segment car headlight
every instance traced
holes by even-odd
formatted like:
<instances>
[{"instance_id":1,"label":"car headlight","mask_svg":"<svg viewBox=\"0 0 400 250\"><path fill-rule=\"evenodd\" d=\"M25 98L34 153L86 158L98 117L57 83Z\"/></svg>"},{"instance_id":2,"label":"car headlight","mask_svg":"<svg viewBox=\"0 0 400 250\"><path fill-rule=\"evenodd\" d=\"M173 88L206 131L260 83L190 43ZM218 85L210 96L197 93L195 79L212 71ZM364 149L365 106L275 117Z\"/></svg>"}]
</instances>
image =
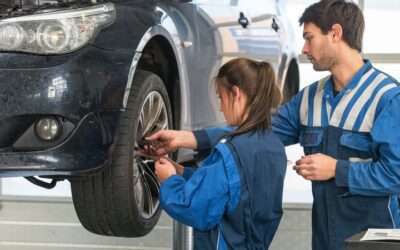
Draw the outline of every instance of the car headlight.
<instances>
[{"instance_id":1,"label":"car headlight","mask_svg":"<svg viewBox=\"0 0 400 250\"><path fill-rule=\"evenodd\" d=\"M71 52L85 46L97 33L102 28L112 23L115 18L115 9L113 3L107 3L90 7L78 9L53 12L44 13L1 20L0 23L0 51L8 51L25 52L39 54L59 54Z\"/></svg>"}]
</instances>

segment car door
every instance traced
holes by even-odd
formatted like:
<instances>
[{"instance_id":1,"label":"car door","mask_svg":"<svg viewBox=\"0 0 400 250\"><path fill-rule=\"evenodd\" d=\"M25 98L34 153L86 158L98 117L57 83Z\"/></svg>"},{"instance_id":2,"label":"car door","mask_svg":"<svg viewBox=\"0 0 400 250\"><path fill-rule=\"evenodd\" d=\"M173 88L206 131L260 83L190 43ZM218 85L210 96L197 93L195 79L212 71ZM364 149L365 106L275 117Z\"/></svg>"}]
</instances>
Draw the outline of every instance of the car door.
<instances>
[{"instance_id":1,"label":"car door","mask_svg":"<svg viewBox=\"0 0 400 250\"><path fill-rule=\"evenodd\" d=\"M194 0L197 10L197 20L199 40L198 54L198 58L193 58L192 62L197 62L191 66L192 72L191 78L197 83L191 85L191 103L192 107L196 107L196 111L192 116L192 127L197 128L220 125L224 123L224 119L219 109L214 89L210 85L220 66L227 61L233 58L241 56L249 56L252 48L240 46L236 32L245 28L238 23L240 12L238 8L236 0Z\"/></svg>"},{"instance_id":2,"label":"car door","mask_svg":"<svg viewBox=\"0 0 400 250\"><path fill-rule=\"evenodd\" d=\"M237 39L241 47L246 47L249 52L251 58L266 61L272 63L276 71L278 70L282 58L281 57L283 49L282 46L282 41L284 32L284 28L280 20L278 11L277 0L238 0L238 9L242 10L244 14L251 22L245 31L236 32Z\"/></svg>"}]
</instances>

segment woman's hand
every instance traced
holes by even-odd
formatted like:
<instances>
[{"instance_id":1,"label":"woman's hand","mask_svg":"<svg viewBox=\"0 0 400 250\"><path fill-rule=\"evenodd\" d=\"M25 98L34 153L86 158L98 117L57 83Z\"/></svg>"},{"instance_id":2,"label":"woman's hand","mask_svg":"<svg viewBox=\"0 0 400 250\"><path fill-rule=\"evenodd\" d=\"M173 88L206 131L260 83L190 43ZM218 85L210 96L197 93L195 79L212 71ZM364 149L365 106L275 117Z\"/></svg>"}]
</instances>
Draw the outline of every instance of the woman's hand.
<instances>
[{"instance_id":1,"label":"woman's hand","mask_svg":"<svg viewBox=\"0 0 400 250\"><path fill-rule=\"evenodd\" d=\"M184 148L197 149L197 142L193 132L189 131L165 130L161 130L147 137L146 136L146 140L155 142L148 148L146 153L158 156L163 156L170 153L174 152L180 148Z\"/></svg>"},{"instance_id":2,"label":"woman's hand","mask_svg":"<svg viewBox=\"0 0 400 250\"><path fill-rule=\"evenodd\" d=\"M162 183L172 175L176 174L177 172L174 165L168 159L164 157L162 157L156 162L155 163L155 173L160 182L161 183Z\"/></svg>"}]
</instances>

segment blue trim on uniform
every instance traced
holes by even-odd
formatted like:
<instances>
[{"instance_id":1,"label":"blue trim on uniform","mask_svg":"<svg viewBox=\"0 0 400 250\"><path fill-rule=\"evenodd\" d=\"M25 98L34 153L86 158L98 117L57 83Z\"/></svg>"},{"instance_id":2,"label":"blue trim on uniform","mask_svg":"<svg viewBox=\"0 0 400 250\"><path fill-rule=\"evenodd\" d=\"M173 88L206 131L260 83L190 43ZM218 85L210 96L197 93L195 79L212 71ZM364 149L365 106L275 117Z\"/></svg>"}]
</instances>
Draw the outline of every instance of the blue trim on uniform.
<instances>
[{"instance_id":1,"label":"blue trim on uniform","mask_svg":"<svg viewBox=\"0 0 400 250\"><path fill-rule=\"evenodd\" d=\"M323 92L322 102L321 115L322 117L321 122L321 126L328 126L329 124L330 114L327 113L327 108L325 95Z\"/></svg>"},{"instance_id":2,"label":"blue trim on uniform","mask_svg":"<svg viewBox=\"0 0 400 250\"><path fill-rule=\"evenodd\" d=\"M329 102L331 106L331 111L329 115L329 117L331 117L335 110L342 97L343 97L345 92L343 89L336 95L335 96L334 89L334 85L332 77L327 81L325 88L324 89L324 95Z\"/></svg>"},{"instance_id":3,"label":"blue trim on uniform","mask_svg":"<svg viewBox=\"0 0 400 250\"><path fill-rule=\"evenodd\" d=\"M333 108L333 102L335 97L333 91L333 80L332 75L327 81L323 89L323 97ZM328 114L329 120L333 112L331 108L331 112L332 113Z\"/></svg>"},{"instance_id":4,"label":"blue trim on uniform","mask_svg":"<svg viewBox=\"0 0 400 250\"><path fill-rule=\"evenodd\" d=\"M339 124L339 128L343 128L344 125L355 103L359 100L360 96L364 93L365 89L374 81L379 74L379 72L375 71L363 82L358 84L361 84L360 88L357 91L353 96L349 103L347 105L342 115L342 116L341 120Z\"/></svg>"},{"instance_id":5,"label":"blue trim on uniform","mask_svg":"<svg viewBox=\"0 0 400 250\"><path fill-rule=\"evenodd\" d=\"M325 115L323 114L326 114L326 107L325 102L323 96L323 90L320 91L322 91L321 95L322 95L321 101L320 101L319 105L321 108L321 112L322 113L318 114L321 118L320 123L322 123L318 126L323 126L324 122Z\"/></svg>"},{"instance_id":6,"label":"blue trim on uniform","mask_svg":"<svg viewBox=\"0 0 400 250\"><path fill-rule=\"evenodd\" d=\"M227 211L230 212L234 210L237 206L239 202L240 198L241 187L240 184L240 178L236 164L235 160L234 159L230 150L225 143L219 143L216 145L216 149L220 152L223 159L227 177L228 178L228 182L230 193L230 199L229 199Z\"/></svg>"}]
</instances>

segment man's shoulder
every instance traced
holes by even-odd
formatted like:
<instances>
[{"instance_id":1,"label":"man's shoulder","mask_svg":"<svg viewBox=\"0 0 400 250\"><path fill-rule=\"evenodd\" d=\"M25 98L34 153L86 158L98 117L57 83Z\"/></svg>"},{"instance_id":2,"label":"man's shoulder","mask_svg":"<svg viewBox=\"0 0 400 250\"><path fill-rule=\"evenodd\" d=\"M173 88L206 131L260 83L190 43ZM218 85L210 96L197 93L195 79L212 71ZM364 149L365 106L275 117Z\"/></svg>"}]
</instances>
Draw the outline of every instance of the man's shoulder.
<instances>
[{"instance_id":1,"label":"man's shoulder","mask_svg":"<svg viewBox=\"0 0 400 250\"><path fill-rule=\"evenodd\" d=\"M379 99L380 105L385 104L389 101L396 96L398 96L400 91L400 84L398 80L389 74L385 72L374 67L373 68L372 70L376 71L375 73L375 77L371 78L370 82L367 83L369 84L373 84L374 82L374 91L381 94L376 94L375 97Z\"/></svg>"},{"instance_id":2,"label":"man's shoulder","mask_svg":"<svg viewBox=\"0 0 400 250\"><path fill-rule=\"evenodd\" d=\"M384 81L388 84L394 83L395 84L398 86L400 86L400 84L398 80L389 74L381 70L374 67L373 66L373 70L378 71L376 72L379 72L377 73L382 75L384 79L387 79L387 81Z\"/></svg>"}]
</instances>

